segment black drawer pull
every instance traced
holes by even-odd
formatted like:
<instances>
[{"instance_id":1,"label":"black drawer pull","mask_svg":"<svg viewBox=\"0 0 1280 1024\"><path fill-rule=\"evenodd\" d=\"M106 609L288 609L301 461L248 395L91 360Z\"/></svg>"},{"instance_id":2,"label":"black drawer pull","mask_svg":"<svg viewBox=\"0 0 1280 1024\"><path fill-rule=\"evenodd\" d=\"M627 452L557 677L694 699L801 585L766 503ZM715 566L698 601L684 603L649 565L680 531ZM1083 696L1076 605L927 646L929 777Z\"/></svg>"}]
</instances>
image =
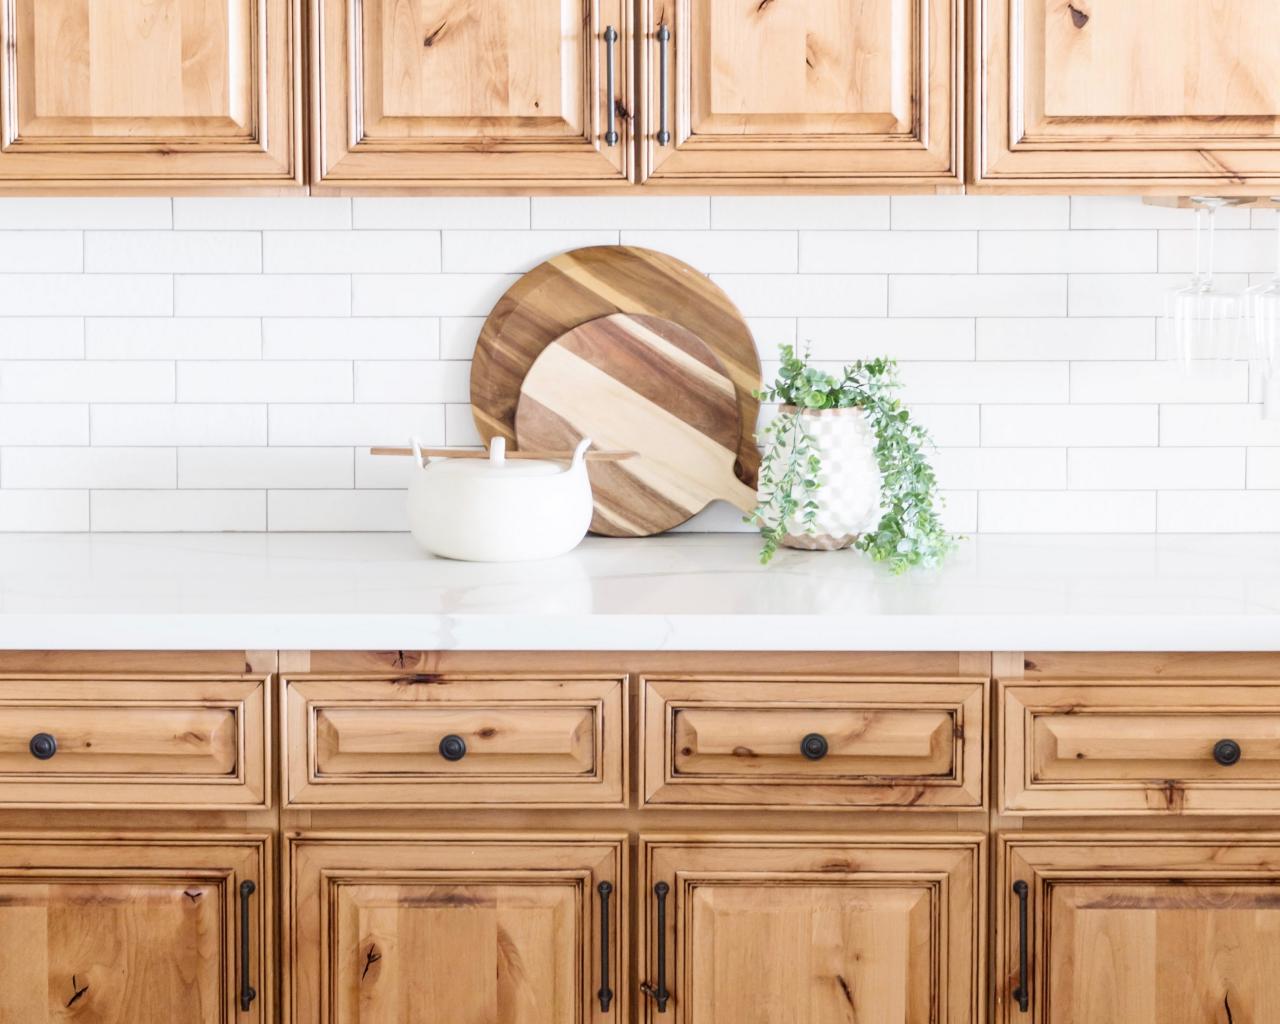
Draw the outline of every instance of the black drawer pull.
<instances>
[{"instance_id":1,"label":"black drawer pull","mask_svg":"<svg viewBox=\"0 0 1280 1024\"><path fill-rule=\"evenodd\" d=\"M1011 996L1017 1003L1020 1011L1026 1013L1029 1009L1028 954L1028 884L1024 881L1020 880L1013 883L1012 889L1019 899L1019 981Z\"/></svg>"},{"instance_id":2,"label":"black drawer pull","mask_svg":"<svg viewBox=\"0 0 1280 1024\"><path fill-rule=\"evenodd\" d=\"M439 744L439 752L444 759L451 762L459 761L467 754L467 745L461 736L451 734L444 737Z\"/></svg>"},{"instance_id":3,"label":"black drawer pull","mask_svg":"<svg viewBox=\"0 0 1280 1024\"><path fill-rule=\"evenodd\" d=\"M240 1004L242 1012L248 1012L257 994L249 982L251 968L250 957L250 937L251 921L249 905L249 897L257 890L254 882L246 880L239 886L241 917L241 981Z\"/></svg>"},{"instance_id":4,"label":"black drawer pull","mask_svg":"<svg viewBox=\"0 0 1280 1024\"><path fill-rule=\"evenodd\" d=\"M57 742L53 735L41 732L32 737L29 743L30 753L39 760L50 760L57 752Z\"/></svg>"},{"instance_id":5,"label":"black drawer pull","mask_svg":"<svg viewBox=\"0 0 1280 1024\"><path fill-rule=\"evenodd\" d=\"M1220 765L1226 767L1234 765L1241 759L1242 749L1236 741L1229 739L1222 739L1217 742L1213 749L1214 760Z\"/></svg>"},{"instance_id":6,"label":"black drawer pull","mask_svg":"<svg viewBox=\"0 0 1280 1024\"><path fill-rule=\"evenodd\" d=\"M654 887L654 892L657 899L657 988L646 982L641 985L641 989L644 994L655 1001L658 1013L666 1013L671 993L667 986L666 955L666 900L670 890L669 885L665 882L658 882Z\"/></svg>"},{"instance_id":7,"label":"black drawer pull","mask_svg":"<svg viewBox=\"0 0 1280 1024\"><path fill-rule=\"evenodd\" d=\"M812 733L805 736L801 743L801 752L805 758L814 761L822 760L829 753L829 743L824 735L816 733Z\"/></svg>"},{"instance_id":8,"label":"black drawer pull","mask_svg":"<svg viewBox=\"0 0 1280 1024\"><path fill-rule=\"evenodd\" d=\"M613 992L609 985L610 971L610 937L609 902L613 887L607 880L598 884L600 903L601 937L601 985L597 994L602 1014L608 1012L613 998Z\"/></svg>"}]
</instances>

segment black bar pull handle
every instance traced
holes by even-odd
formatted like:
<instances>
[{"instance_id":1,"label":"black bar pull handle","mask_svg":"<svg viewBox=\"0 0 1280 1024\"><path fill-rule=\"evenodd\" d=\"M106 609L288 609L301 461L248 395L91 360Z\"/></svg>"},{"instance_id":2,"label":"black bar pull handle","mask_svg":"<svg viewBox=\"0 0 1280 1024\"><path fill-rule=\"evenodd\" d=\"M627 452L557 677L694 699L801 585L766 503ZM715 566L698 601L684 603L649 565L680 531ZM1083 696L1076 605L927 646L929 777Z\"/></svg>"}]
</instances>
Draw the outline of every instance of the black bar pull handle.
<instances>
[{"instance_id":1,"label":"black bar pull handle","mask_svg":"<svg viewBox=\"0 0 1280 1024\"><path fill-rule=\"evenodd\" d=\"M607 881L602 881L597 888L600 900L601 956L601 985L597 994L602 1013L608 1013L613 997L613 992L610 986L610 897L613 891L613 885Z\"/></svg>"},{"instance_id":2,"label":"black bar pull handle","mask_svg":"<svg viewBox=\"0 0 1280 1024\"><path fill-rule=\"evenodd\" d=\"M606 27L604 35L606 46L607 112L607 129L604 137L606 144L610 147L616 146L619 140L619 134L616 129L615 50L615 46L619 37L618 31L611 25Z\"/></svg>"},{"instance_id":3,"label":"black bar pull handle","mask_svg":"<svg viewBox=\"0 0 1280 1024\"><path fill-rule=\"evenodd\" d=\"M666 956L666 900L671 887L665 882L658 882L654 887L657 904L657 983L656 987L646 982L641 985L641 989L647 996L655 1001L658 1014L666 1012L671 993L667 987Z\"/></svg>"},{"instance_id":4,"label":"black bar pull handle","mask_svg":"<svg viewBox=\"0 0 1280 1024\"><path fill-rule=\"evenodd\" d=\"M255 882L246 880L239 887L241 917L241 939L240 956L241 978L240 1007L243 1012L248 1012L257 994L255 989L250 984L250 937L251 921L249 899L256 890Z\"/></svg>"},{"instance_id":5,"label":"black bar pull handle","mask_svg":"<svg viewBox=\"0 0 1280 1024\"><path fill-rule=\"evenodd\" d=\"M1017 1003L1020 1011L1024 1013L1029 1012L1028 947L1028 884L1024 881L1020 880L1013 883L1012 889L1019 901L1019 967L1018 986L1013 990L1012 997Z\"/></svg>"},{"instance_id":6,"label":"black bar pull handle","mask_svg":"<svg viewBox=\"0 0 1280 1024\"><path fill-rule=\"evenodd\" d=\"M668 25L663 24L658 29L656 37L659 43L659 97L658 101L659 117L659 129L656 135L656 139L659 145L665 147L670 143L671 135L668 126L668 116L667 101L669 72L668 67L668 53L672 33Z\"/></svg>"}]
</instances>

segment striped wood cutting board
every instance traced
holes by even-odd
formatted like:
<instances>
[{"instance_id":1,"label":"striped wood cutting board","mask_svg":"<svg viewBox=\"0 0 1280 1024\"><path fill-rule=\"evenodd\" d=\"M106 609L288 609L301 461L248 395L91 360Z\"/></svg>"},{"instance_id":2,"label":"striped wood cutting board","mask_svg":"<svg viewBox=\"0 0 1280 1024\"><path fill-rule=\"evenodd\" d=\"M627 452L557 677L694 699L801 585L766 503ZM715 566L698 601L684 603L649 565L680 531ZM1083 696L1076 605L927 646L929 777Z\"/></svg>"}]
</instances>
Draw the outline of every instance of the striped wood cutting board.
<instances>
[{"instance_id":1,"label":"striped wood cutting board","mask_svg":"<svg viewBox=\"0 0 1280 1024\"><path fill-rule=\"evenodd\" d=\"M568 449L585 436L601 448L634 451L637 457L620 462L588 464L595 504L592 532L613 536L649 536L682 524L715 499L727 500L745 512L755 507L755 491L737 479L733 471L742 427L734 384L711 349L689 330L657 316L616 314L589 321L560 336L538 356L523 381L515 417L516 437L521 448Z\"/></svg>"}]
</instances>

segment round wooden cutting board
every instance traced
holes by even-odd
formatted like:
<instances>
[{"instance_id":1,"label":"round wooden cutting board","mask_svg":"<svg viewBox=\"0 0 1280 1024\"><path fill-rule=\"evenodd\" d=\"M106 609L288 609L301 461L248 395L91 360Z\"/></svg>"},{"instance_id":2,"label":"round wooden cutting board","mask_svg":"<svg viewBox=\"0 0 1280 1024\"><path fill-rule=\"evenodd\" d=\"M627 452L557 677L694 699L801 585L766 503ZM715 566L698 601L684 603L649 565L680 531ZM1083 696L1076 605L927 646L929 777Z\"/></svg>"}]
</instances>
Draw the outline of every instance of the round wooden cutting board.
<instances>
[{"instance_id":1,"label":"round wooden cutting board","mask_svg":"<svg viewBox=\"0 0 1280 1024\"><path fill-rule=\"evenodd\" d=\"M524 378L542 351L558 337L583 323L618 312L662 317L686 327L712 351L733 384L739 417L736 472L740 479L754 486L760 459L754 437L759 405L753 393L761 384L761 366L751 332L733 303L709 278L679 260L652 250L623 246L595 246L569 251L541 264L518 280L496 304L481 330L471 370L471 398L476 426L485 441L499 435L514 443L516 408Z\"/></svg>"},{"instance_id":2,"label":"round wooden cutting board","mask_svg":"<svg viewBox=\"0 0 1280 1024\"><path fill-rule=\"evenodd\" d=\"M615 314L578 326L546 346L525 375L515 415L516 440L521 448L568 449L587 436L600 448L630 451L636 455L623 462L591 463L588 467L595 505L591 531L610 536L649 536L682 524L716 498L730 501L745 512L755 507L756 492L736 477L734 467L741 422L734 384L711 349L686 328L655 316Z\"/></svg>"}]
</instances>

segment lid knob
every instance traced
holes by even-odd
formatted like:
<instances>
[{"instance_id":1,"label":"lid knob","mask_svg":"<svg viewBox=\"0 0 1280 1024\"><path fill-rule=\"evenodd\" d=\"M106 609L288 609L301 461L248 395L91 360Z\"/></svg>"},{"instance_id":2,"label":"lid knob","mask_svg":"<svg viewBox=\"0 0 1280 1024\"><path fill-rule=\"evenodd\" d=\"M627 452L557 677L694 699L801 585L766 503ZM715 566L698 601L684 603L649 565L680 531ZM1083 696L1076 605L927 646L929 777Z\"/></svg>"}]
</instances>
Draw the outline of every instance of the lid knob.
<instances>
[{"instance_id":1,"label":"lid knob","mask_svg":"<svg viewBox=\"0 0 1280 1024\"><path fill-rule=\"evenodd\" d=\"M504 437L496 436L490 440L489 461L491 466L500 468L505 465L506 457L506 442Z\"/></svg>"}]
</instances>

